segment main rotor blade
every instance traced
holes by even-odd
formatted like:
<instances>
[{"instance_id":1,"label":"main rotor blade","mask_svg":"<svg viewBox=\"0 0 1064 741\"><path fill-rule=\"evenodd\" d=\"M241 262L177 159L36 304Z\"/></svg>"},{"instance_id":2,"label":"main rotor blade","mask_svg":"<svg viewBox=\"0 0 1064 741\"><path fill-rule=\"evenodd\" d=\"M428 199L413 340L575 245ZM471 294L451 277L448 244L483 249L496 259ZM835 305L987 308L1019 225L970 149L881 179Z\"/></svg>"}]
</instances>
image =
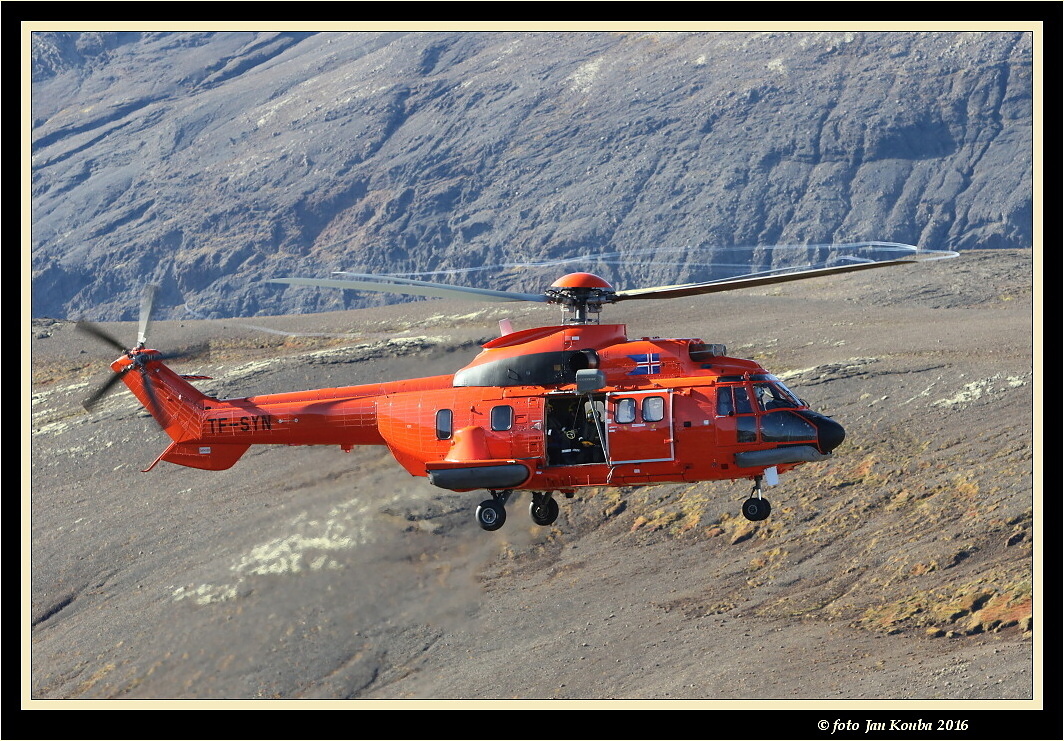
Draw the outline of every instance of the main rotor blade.
<instances>
[{"instance_id":1,"label":"main rotor blade","mask_svg":"<svg viewBox=\"0 0 1064 741\"><path fill-rule=\"evenodd\" d=\"M138 345L143 346L146 342L147 332L152 318L155 300L159 289L158 285L148 284L145 287L142 297L139 324Z\"/></svg>"},{"instance_id":2,"label":"main rotor blade","mask_svg":"<svg viewBox=\"0 0 1064 741\"><path fill-rule=\"evenodd\" d=\"M389 293L500 302L526 301L530 302L547 303L547 298L542 295L449 285L396 277L383 277L363 274L339 272L336 275L349 275L357 280L335 279L288 278L272 279L266 282L296 285L303 285L351 290L362 290Z\"/></svg>"},{"instance_id":3,"label":"main rotor blade","mask_svg":"<svg viewBox=\"0 0 1064 741\"><path fill-rule=\"evenodd\" d=\"M129 349L118 340L97 326L89 322L79 321L76 325L76 329L81 332L88 334L112 346L121 352L125 352Z\"/></svg>"},{"instance_id":4,"label":"main rotor blade","mask_svg":"<svg viewBox=\"0 0 1064 741\"><path fill-rule=\"evenodd\" d=\"M864 262L832 267L797 271L789 273L781 273L760 275L756 274L707 282L617 291L616 301L643 299L666 299L729 291L825 276L918 262L909 258L877 262Z\"/></svg>"}]
</instances>

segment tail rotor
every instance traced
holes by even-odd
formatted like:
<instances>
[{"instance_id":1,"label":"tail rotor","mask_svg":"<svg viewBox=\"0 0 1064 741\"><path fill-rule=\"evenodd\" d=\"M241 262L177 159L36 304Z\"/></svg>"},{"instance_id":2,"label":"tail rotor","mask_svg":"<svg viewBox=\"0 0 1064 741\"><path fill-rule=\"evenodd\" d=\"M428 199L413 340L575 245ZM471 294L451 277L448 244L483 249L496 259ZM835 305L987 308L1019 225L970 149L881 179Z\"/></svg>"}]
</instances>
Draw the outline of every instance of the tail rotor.
<instances>
[{"instance_id":1,"label":"tail rotor","mask_svg":"<svg viewBox=\"0 0 1064 741\"><path fill-rule=\"evenodd\" d=\"M131 362L108 378L100 387L82 403L88 412L94 410L101 400L111 392L127 373L136 370L141 374L150 412L160 425L164 424L164 410L159 401L148 366L151 362L162 361L187 355L187 352L165 354L154 350L146 349L147 336L152 320L158 289L158 285L147 285L142 296L139 321L137 344L132 348L128 348L119 340L93 323L83 321L77 322L76 329L89 335L124 354Z\"/></svg>"}]
</instances>

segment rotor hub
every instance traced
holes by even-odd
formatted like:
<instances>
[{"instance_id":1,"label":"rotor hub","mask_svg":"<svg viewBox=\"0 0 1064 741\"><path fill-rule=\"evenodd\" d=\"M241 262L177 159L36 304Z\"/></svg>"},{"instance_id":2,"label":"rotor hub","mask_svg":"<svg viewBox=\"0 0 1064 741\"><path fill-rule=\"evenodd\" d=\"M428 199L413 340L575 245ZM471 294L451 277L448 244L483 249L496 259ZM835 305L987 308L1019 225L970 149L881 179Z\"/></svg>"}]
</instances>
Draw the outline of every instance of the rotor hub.
<instances>
[{"instance_id":1,"label":"rotor hub","mask_svg":"<svg viewBox=\"0 0 1064 741\"><path fill-rule=\"evenodd\" d=\"M610 283L597 275L582 272L568 274L558 279L544 292L548 302L561 305L567 313L566 321L572 323L598 323L598 315L603 305L616 301L616 293ZM591 314L597 315L592 319Z\"/></svg>"}]
</instances>

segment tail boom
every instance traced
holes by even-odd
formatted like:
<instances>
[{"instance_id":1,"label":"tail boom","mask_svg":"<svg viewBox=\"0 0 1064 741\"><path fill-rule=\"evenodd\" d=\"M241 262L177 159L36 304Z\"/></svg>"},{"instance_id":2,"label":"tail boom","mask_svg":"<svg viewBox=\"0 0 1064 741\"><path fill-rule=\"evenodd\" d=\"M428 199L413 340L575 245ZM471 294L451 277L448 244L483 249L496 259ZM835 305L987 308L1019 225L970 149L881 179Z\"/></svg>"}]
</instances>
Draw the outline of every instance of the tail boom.
<instances>
[{"instance_id":1,"label":"tail boom","mask_svg":"<svg viewBox=\"0 0 1064 741\"><path fill-rule=\"evenodd\" d=\"M256 396L239 399L221 400L205 395L159 360L149 356L156 351L144 350L147 360L126 356L115 361L111 368L122 375L122 380L173 442L146 470L150 470L160 461L206 470L225 470L235 464L251 445L266 444L295 445L337 445L345 450L361 445L387 445L378 427L377 400L388 393L451 386L451 376ZM141 372L128 372L138 366Z\"/></svg>"}]
</instances>

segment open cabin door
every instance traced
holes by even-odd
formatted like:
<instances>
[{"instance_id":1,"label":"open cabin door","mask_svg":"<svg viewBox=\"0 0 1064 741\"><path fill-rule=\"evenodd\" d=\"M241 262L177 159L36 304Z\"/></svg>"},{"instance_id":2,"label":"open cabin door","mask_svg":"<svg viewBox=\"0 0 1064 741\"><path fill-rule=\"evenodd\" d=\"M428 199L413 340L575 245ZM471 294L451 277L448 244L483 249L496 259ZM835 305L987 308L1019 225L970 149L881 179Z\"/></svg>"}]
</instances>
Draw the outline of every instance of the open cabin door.
<instances>
[{"instance_id":1,"label":"open cabin door","mask_svg":"<svg viewBox=\"0 0 1064 741\"><path fill-rule=\"evenodd\" d=\"M546 441L546 458L548 466L565 466L604 463L606 459L602 443L604 432L604 408L605 394L583 395L563 393L547 395L544 404L544 434Z\"/></svg>"},{"instance_id":2,"label":"open cabin door","mask_svg":"<svg viewBox=\"0 0 1064 741\"><path fill-rule=\"evenodd\" d=\"M607 453L611 464L669 461L674 459L674 442L672 416L672 391L665 389L648 391L618 392L607 394Z\"/></svg>"}]
</instances>

